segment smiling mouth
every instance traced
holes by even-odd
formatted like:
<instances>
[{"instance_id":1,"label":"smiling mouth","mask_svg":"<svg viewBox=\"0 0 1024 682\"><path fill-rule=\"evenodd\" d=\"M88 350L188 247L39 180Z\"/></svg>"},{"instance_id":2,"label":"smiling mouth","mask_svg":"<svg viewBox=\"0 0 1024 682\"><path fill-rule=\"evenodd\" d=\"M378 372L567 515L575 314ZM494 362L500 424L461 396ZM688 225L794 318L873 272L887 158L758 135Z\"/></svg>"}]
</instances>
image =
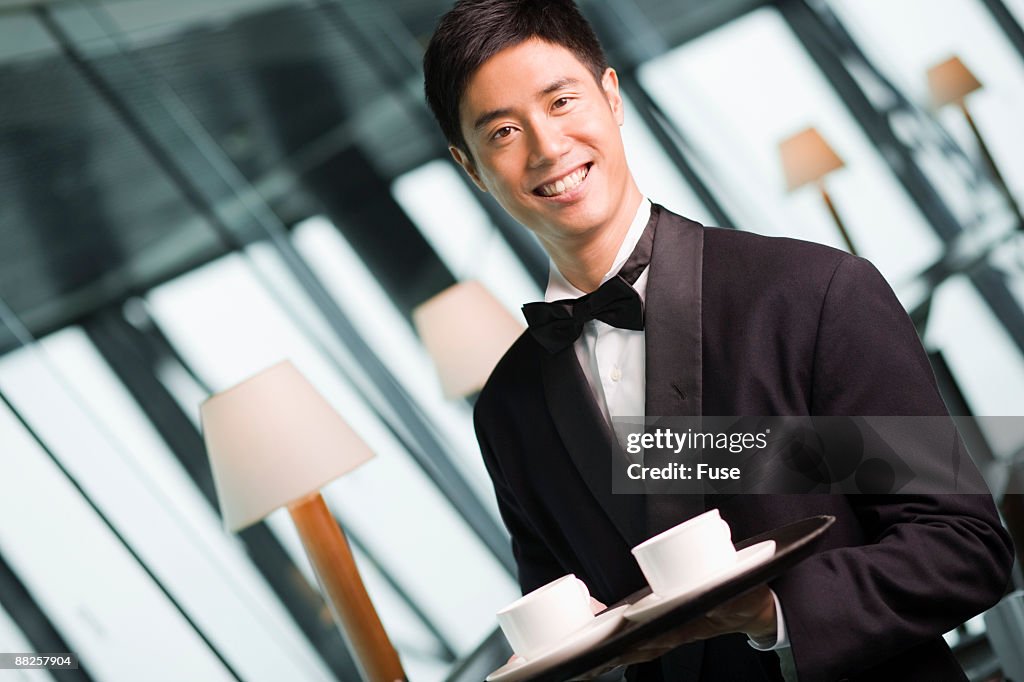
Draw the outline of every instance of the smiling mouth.
<instances>
[{"instance_id":1,"label":"smiling mouth","mask_svg":"<svg viewBox=\"0 0 1024 682\"><path fill-rule=\"evenodd\" d=\"M554 197L560 195L573 189L580 185L587 176L592 166L591 162L554 182L542 185L534 189L534 194L545 197Z\"/></svg>"}]
</instances>

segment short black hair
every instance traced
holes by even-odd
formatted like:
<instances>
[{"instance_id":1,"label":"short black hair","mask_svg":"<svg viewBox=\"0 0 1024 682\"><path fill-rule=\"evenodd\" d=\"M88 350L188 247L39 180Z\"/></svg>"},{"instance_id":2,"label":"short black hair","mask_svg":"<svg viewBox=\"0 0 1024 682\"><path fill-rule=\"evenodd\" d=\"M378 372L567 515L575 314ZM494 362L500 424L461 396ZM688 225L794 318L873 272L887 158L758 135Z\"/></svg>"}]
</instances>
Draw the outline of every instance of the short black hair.
<instances>
[{"instance_id":1,"label":"short black hair","mask_svg":"<svg viewBox=\"0 0 1024 682\"><path fill-rule=\"evenodd\" d=\"M459 112L461 99L470 78L483 63L503 49L517 45L531 38L538 38L567 49L588 68L599 84L608 64L603 50L592 28L572 0L459 0L451 10L442 17L429 43L423 61L426 99L449 144L469 153L461 130Z\"/></svg>"}]
</instances>

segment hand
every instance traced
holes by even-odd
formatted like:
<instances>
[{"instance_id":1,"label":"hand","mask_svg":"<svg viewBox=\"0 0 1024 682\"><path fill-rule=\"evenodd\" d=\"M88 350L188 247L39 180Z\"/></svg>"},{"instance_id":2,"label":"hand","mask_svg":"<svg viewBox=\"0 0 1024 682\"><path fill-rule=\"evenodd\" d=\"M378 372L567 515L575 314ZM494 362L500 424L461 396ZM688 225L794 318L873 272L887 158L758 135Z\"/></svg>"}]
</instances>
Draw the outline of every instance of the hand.
<instances>
[{"instance_id":1,"label":"hand","mask_svg":"<svg viewBox=\"0 0 1024 682\"><path fill-rule=\"evenodd\" d=\"M659 657L681 645L725 634L741 632L753 639L760 641L775 638L777 630L775 601L769 588L763 585L738 596L692 621L650 640L639 647L618 657L607 664L594 669L575 679L588 680L598 676L616 667L648 661Z\"/></svg>"},{"instance_id":2,"label":"hand","mask_svg":"<svg viewBox=\"0 0 1024 682\"><path fill-rule=\"evenodd\" d=\"M775 601L769 588L764 584L732 599L707 613L703 617L682 626L644 645L642 649L650 648L653 642L668 637L670 641L678 642L668 648L691 642L731 633L745 633L749 638L759 641L774 640L777 635L777 618L775 610Z\"/></svg>"}]
</instances>

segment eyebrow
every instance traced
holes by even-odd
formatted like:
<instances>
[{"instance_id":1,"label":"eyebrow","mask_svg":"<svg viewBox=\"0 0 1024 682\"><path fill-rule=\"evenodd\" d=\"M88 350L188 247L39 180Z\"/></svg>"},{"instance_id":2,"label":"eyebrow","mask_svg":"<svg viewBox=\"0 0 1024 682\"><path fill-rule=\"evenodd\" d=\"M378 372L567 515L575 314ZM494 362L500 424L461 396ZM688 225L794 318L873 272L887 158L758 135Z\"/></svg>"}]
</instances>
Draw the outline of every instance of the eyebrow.
<instances>
[{"instance_id":1,"label":"eyebrow","mask_svg":"<svg viewBox=\"0 0 1024 682\"><path fill-rule=\"evenodd\" d=\"M487 125L494 120L512 113L512 108L505 107L485 112L476 119L473 125L473 130L479 130ZM566 77L551 82L537 93L537 97L543 97L564 88L581 83L578 78Z\"/></svg>"}]
</instances>

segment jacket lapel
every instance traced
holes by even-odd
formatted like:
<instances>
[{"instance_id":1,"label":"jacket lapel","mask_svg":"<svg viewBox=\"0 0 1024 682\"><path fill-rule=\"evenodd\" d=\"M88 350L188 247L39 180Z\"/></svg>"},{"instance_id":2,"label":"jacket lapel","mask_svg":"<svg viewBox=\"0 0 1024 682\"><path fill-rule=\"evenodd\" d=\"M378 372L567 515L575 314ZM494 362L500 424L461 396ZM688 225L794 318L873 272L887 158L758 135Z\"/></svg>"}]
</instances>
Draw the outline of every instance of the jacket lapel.
<instances>
[{"instance_id":1,"label":"jacket lapel","mask_svg":"<svg viewBox=\"0 0 1024 682\"><path fill-rule=\"evenodd\" d=\"M571 346L553 354L546 354L542 362L545 398L551 415L564 445L581 476L624 540L631 548L645 539L642 496L612 493L612 466L626 467L626 461L587 383L574 350Z\"/></svg>"},{"instance_id":2,"label":"jacket lapel","mask_svg":"<svg viewBox=\"0 0 1024 682\"><path fill-rule=\"evenodd\" d=\"M648 429L656 427L658 417L700 416L702 412L702 292L703 227L656 205L651 209L659 213L645 299L645 411ZM649 538L706 510L703 494L650 494L643 495L645 532ZM673 650L660 660L664 679L679 679L681 670L701 670L704 642L696 642Z\"/></svg>"},{"instance_id":3,"label":"jacket lapel","mask_svg":"<svg viewBox=\"0 0 1024 682\"><path fill-rule=\"evenodd\" d=\"M645 298L645 363L646 381L645 410L649 429L657 425L653 417L700 416L702 412L702 288L703 228L699 224L676 215L655 204L652 210L659 212ZM650 536L704 511L703 494L677 495L648 494L646 498L646 530Z\"/></svg>"}]
</instances>

